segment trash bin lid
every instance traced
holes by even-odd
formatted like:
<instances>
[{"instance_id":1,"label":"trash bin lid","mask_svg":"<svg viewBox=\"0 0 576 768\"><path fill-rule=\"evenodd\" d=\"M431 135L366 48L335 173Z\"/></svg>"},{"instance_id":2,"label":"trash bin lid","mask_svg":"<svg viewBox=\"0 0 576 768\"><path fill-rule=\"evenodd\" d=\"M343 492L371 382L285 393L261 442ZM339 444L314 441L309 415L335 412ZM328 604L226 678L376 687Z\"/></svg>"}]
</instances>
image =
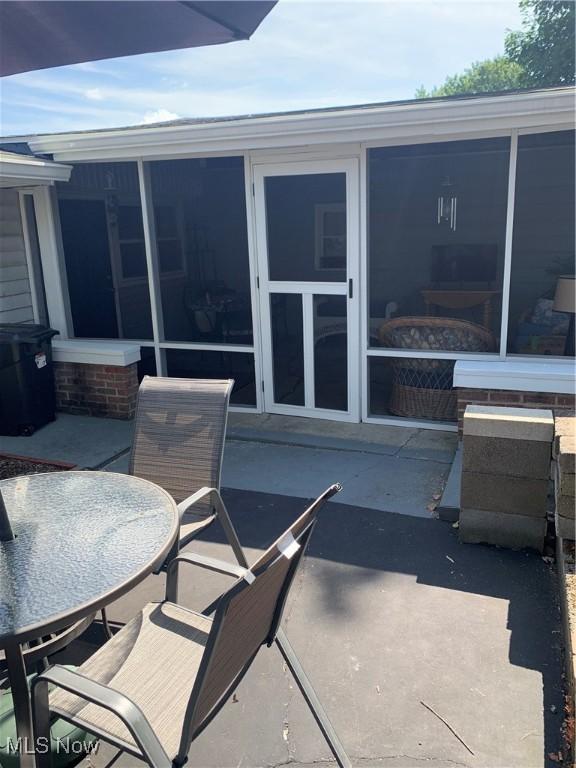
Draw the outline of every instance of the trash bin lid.
<instances>
[{"instance_id":1,"label":"trash bin lid","mask_svg":"<svg viewBox=\"0 0 576 768\"><path fill-rule=\"evenodd\" d=\"M24 323L4 323L0 325L0 344L27 343L36 342L47 339L59 334L59 331L54 330L45 325Z\"/></svg>"}]
</instances>

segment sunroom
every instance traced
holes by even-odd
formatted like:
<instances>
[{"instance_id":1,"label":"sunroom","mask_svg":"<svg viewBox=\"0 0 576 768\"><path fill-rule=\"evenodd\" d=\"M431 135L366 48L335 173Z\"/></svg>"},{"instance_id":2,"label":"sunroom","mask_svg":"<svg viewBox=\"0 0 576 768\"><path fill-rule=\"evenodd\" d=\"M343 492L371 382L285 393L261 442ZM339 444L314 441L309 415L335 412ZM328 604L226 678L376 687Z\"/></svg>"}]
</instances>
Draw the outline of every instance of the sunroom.
<instances>
[{"instance_id":1,"label":"sunroom","mask_svg":"<svg viewBox=\"0 0 576 768\"><path fill-rule=\"evenodd\" d=\"M36 200L45 213L33 228L40 256L34 285L36 321L45 318L60 334L55 343L56 364L133 366L138 375L234 378L233 408L346 421L375 421L455 429L463 401L487 399L566 407L574 400L574 90L551 90L208 120L193 120L119 130L21 137L34 153L73 167L69 181L23 189L16 182L6 194Z\"/></svg>"}]
</instances>

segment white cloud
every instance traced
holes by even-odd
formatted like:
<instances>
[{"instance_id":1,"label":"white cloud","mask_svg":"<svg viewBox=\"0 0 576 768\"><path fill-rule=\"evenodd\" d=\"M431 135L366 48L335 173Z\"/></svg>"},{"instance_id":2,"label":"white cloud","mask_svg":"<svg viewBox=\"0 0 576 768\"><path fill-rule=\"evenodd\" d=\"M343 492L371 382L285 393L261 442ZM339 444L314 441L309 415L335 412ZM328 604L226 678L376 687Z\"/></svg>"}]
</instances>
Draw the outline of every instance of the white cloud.
<instances>
[{"instance_id":1,"label":"white cloud","mask_svg":"<svg viewBox=\"0 0 576 768\"><path fill-rule=\"evenodd\" d=\"M85 95L87 99L94 100L98 101L103 100L104 97L100 88L92 88L84 91L84 95Z\"/></svg>"},{"instance_id":2,"label":"white cloud","mask_svg":"<svg viewBox=\"0 0 576 768\"><path fill-rule=\"evenodd\" d=\"M144 124L149 124L168 121L177 119L181 116L166 109L161 108L154 111L145 113L142 122Z\"/></svg>"}]
</instances>

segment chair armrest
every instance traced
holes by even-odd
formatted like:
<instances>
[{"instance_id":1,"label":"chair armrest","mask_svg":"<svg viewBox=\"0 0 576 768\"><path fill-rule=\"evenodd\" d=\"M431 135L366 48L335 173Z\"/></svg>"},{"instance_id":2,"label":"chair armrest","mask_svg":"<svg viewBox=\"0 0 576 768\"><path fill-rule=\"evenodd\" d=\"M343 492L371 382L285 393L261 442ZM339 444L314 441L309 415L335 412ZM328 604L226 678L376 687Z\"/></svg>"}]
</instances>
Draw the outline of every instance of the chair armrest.
<instances>
[{"instance_id":1,"label":"chair armrest","mask_svg":"<svg viewBox=\"0 0 576 768\"><path fill-rule=\"evenodd\" d=\"M179 563L187 563L193 565L218 573L238 578L242 578L251 573L248 568L214 558L201 555L194 553L186 552L180 554L171 560L167 569L166 592L166 599L171 602L177 602L177 570Z\"/></svg>"},{"instance_id":2,"label":"chair armrest","mask_svg":"<svg viewBox=\"0 0 576 768\"><path fill-rule=\"evenodd\" d=\"M172 564L178 562L186 562L221 574L233 576L239 578L244 577L248 569L244 567L214 558L194 553L186 552L180 554L170 562L169 571L172 567Z\"/></svg>"},{"instance_id":3,"label":"chair armrest","mask_svg":"<svg viewBox=\"0 0 576 768\"><path fill-rule=\"evenodd\" d=\"M206 486L200 489L179 503L178 503L177 507L181 518L187 512L189 508L209 495L218 494L218 489Z\"/></svg>"},{"instance_id":4,"label":"chair armrest","mask_svg":"<svg viewBox=\"0 0 576 768\"><path fill-rule=\"evenodd\" d=\"M48 716L48 683L70 692L115 714L127 727L146 759L159 768L171 768L172 763L141 709L127 696L119 692L60 665L55 665L36 677L32 684L33 708L36 722L45 720L41 715ZM39 711L44 706L44 713Z\"/></svg>"}]
</instances>

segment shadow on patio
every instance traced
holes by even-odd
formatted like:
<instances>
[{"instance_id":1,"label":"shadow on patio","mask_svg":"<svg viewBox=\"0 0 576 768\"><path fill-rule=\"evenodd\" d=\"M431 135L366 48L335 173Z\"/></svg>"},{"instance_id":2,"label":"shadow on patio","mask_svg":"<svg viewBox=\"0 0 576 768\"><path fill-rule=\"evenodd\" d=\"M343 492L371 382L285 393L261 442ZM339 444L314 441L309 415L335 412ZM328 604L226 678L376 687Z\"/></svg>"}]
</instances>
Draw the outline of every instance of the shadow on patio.
<instances>
[{"instance_id":1,"label":"shadow on patio","mask_svg":"<svg viewBox=\"0 0 576 768\"><path fill-rule=\"evenodd\" d=\"M355 765L378 766L457 765L525 768L551 764L547 754L559 750L562 698L559 621L553 571L535 554L459 544L455 529L438 521L329 503L323 510L285 618L288 635L317 689ZM216 768L231 766L309 765L327 760L329 754L275 650L262 655L232 700L191 749L191 764ZM252 557L304 507L303 499L230 489L225 495L242 542ZM224 582L191 569L182 575L182 602L196 608L206 604ZM111 608L112 618L126 620L144 602L161 596L163 579L153 576ZM190 548L225 558L230 557L217 525L210 528ZM468 745L468 751L421 702L425 702L446 719Z\"/></svg>"}]
</instances>

